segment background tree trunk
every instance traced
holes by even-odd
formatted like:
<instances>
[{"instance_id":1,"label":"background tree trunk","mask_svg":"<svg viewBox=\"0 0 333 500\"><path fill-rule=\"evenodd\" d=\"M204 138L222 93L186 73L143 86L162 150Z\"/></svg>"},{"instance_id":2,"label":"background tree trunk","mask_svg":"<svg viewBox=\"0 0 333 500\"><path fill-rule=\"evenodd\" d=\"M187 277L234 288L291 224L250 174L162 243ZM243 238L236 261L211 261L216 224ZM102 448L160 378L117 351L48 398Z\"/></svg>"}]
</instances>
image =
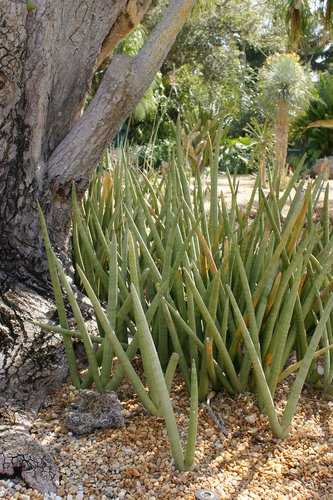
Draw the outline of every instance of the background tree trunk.
<instances>
[{"instance_id":1,"label":"background tree trunk","mask_svg":"<svg viewBox=\"0 0 333 500\"><path fill-rule=\"evenodd\" d=\"M52 243L64 262L67 258L67 243L71 218L70 194L72 183L76 183L78 196L82 196L106 146L130 114L157 72L193 5L194 0L173 0L145 46L136 58L114 56L96 94L88 108L82 113L94 72L115 47L140 21L150 4L150 0L95 0L91 2L56 0L0 0L0 197L0 244L1 250L0 273L0 429L0 474L11 474L20 469L25 480L33 487L45 491L56 490L57 470L49 455L34 443L28 434L34 415L47 395L60 385L67 371L60 337L42 332L31 324L30 320L55 320L55 312L49 288L47 267L36 204L39 198L47 222Z\"/></svg>"},{"instance_id":2,"label":"background tree trunk","mask_svg":"<svg viewBox=\"0 0 333 500\"><path fill-rule=\"evenodd\" d=\"M260 166L259 166L261 174L261 178L262 188L265 189L267 188L266 169L266 144L262 145L260 153Z\"/></svg>"},{"instance_id":3,"label":"background tree trunk","mask_svg":"<svg viewBox=\"0 0 333 500\"><path fill-rule=\"evenodd\" d=\"M276 119L275 127L276 129L275 135L276 145L276 167L279 173L279 175L284 176L286 173L286 163L288 144L289 115L289 106L288 101L284 100L280 100L277 106Z\"/></svg>"}]
</instances>

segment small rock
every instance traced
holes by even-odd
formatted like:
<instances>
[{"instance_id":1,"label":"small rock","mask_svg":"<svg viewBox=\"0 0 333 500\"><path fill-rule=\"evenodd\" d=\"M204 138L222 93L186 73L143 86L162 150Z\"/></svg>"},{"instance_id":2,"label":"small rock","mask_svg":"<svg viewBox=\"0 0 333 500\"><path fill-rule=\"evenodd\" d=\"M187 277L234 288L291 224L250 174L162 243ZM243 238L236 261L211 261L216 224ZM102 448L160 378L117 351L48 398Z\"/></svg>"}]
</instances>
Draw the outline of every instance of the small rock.
<instances>
[{"instance_id":1,"label":"small rock","mask_svg":"<svg viewBox=\"0 0 333 500\"><path fill-rule=\"evenodd\" d=\"M256 422L257 418L255 414L250 414L252 415L248 415L245 417L245 421L251 424L254 424Z\"/></svg>"},{"instance_id":2,"label":"small rock","mask_svg":"<svg viewBox=\"0 0 333 500\"><path fill-rule=\"evenodd\" d=\"M105 488L105 494L107 498L114 498L114 491L113 487L110 486L110 487Z\"/></svg>"},{"instance_id":3,"label":"small rock","mask_svg":"<svg viewBox=\"0 0 333 500\"><path fill-rule=\"evenodd\" d=\"M204 432L205 432L206 436L210 438L211 437L214 435L214 430L210 428L206 428Z\"/></svg>"}]
</instances>

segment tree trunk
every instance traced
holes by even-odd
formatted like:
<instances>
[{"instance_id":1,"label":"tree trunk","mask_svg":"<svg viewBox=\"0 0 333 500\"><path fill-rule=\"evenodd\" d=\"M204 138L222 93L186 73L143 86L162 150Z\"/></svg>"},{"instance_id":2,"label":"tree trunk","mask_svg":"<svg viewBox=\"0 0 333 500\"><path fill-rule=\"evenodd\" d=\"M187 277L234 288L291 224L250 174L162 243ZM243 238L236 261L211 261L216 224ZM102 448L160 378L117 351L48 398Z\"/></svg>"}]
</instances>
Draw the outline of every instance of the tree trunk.
<instances>
[{"instance_id":1,"label":"tree trunk","mask_svg":"<svg viewBox=\"0 0 333 500\"><path fill-rule=\"evenodd\" d=\"M259 166L261 174L261 178L262 188L265 189L267 188L266 169L266 145L264 144L261 149L260 156L260 166Z\"/></svg>"},{"instance_id":2,"label":"tree trunk","mask_svg":"<svg viewBox=\"0 0 333 500\"><path fill-rule=\"evenodd\" d=\"M276 167L278 172L280 176L284 176L286 173L286 163L288 144L289 115L289 106L287 100L280 100L277 107L276 120L275 126L276 152Z\"/></svg>"},{"instance_id":3,"label":"tree trunk","mask_svg":"<svg viewBox=\"0 0 333 500\"><path fill-rule=\"evenodd\" d=\"M82 113L83 108L95 69L112 53L114 48L140 21L149 6L150 0L96 0L92 2L57 0L0 0L0 196L0 246L1 250L0 273L0 474L10 475L20 470L24 479L34 488L44 491L55 491L58 473L51 456L29 437L28 433L35 414L46 396L59 387L67 372L60 336L42 332L31 324L31 320L56 320L48 279L47 266L36 205L40 201L48 226L52 243L63 261L67 262L67 246L71 217L70 194L72 183L76 183L78 196L82 196L105 148L130 114L159 69L194 2L190 0L173 0L140 53L135 58L114 56L98 90L89 107Z\"/></svg>"}]
</instances>

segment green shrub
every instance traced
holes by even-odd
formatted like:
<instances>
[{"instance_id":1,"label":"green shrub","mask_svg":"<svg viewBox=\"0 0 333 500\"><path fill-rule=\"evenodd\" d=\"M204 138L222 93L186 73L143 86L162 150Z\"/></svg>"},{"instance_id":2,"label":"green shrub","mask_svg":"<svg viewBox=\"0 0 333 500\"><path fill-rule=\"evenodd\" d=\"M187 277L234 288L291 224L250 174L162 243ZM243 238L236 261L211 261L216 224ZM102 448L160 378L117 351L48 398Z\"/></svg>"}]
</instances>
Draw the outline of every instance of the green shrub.
<instances>
[{"instance_id":1,"label":"green shrub","mask_svg":"<svg viewBox=\"0 0 333 500\"><path fill-rule=\"evenodd\" d=\"M74 259L78 282L87 293L95 309L100 335L93 337L88 333L70 286L49 245L45 225L44 231L61 327L44 326L63 334L74 383L84 388L94 384L97 390L116 389L123 376L127 376L145 407L153 414L164 414L171 439L175 425L160 369L165 373L166 386L170 388L170 374L174 373L175 355L192 401L204 400L210 387L216 390L224 389L233 394L247 390L257 392L259 408L267 414L274 434L280 438L287 435L303 385L307 381L331 393L333 377L332 335L333 283L333 237L328 218L328 187L320 219L314 223L314 213L323 184L320 178L306 189L296 183L299 172L295 172L284 192L270 180L270 193L264 196L259 175L246 209L242 211L237 202L237 178L227 174L232 195L231 207L227 207L223 198L218 198L219 147L223 130L219 129L210 152L211 163L209 199L205 198L199 173L194 180L187 172L186 152L181 148L181 128L178 122L176 140L177 148L167 171L159 174L152 170L148 175L131 167L130 150L122 151L112 172L97 173L80 209L73 191L74 220L73 237ZM274 407L274 397L278 383L293 372L297 373L281 420ZM70 337L80 338L86 350L88 362L87 373L80 378L73 355ZM173 454L178 467L182 468L192 460L195 420L191 424L187 460L174 442ZM77 331L69 331L59 278L77 322ZM130 363L139 351L141 355L149 393L145 388ZM113 371L114 356L120 360L120 367ZM293 353L297 360L287 367ZM159 374L155 381L155 368Z\"/></svg>"},{"instance_id":2,"label":"green shrub","mask_svg":"<svg viewBox=\"0 0 333 500\"><path fill-rule=\"evenodd\" d=\"M316 85L317 97L311 100L309 107L306 113L296 120L292 127L291 134L291 138L296 148L300 150L300 157L306 153L307 157L307 167L310 167L317 159L332 155L333 147L333 130L325 128L305 128L311 123L320 120L332 119L333 113L333 75L329 73L322 73Z\"/></svg>"},{"instance_id":3,"label":"green shrub","mask_svg":"<svg viewBox=\"0 0 333 500\"><path fill-rule=\"evenodd\" d=\"M221 150L220 161L220 170L224 172L228 171L232 174L248 174L252 172L254 168L254 165L252 159L252 140L248 137L242 137L238 138L228 138L223 141Z\"/></svg>"}]
</instances>

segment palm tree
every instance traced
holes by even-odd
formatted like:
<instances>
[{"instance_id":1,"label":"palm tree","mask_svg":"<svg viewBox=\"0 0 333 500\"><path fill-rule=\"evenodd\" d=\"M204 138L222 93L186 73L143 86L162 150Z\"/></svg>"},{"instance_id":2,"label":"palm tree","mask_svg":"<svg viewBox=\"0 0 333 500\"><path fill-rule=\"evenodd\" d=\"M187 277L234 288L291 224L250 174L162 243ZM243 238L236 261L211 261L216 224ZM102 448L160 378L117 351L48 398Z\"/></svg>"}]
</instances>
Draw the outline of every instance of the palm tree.
<instances>
[{"instance_id":1,"label":"palm tree","mask_svg":"<svg viewBox=\"0 0 333 500\"><path fill-rule=\"evenodd\" d=\"M263 100L265 115L273 115L275 127L275 162L277 171L281 175L286 174L286 158L287 154L289 125L290 121L307 108L311 95L311 78L309 73L299 62L298 57L294 54L277 54L268 58L259 75L259 81L260 93Z\"/></svg>"}]
</instances>

